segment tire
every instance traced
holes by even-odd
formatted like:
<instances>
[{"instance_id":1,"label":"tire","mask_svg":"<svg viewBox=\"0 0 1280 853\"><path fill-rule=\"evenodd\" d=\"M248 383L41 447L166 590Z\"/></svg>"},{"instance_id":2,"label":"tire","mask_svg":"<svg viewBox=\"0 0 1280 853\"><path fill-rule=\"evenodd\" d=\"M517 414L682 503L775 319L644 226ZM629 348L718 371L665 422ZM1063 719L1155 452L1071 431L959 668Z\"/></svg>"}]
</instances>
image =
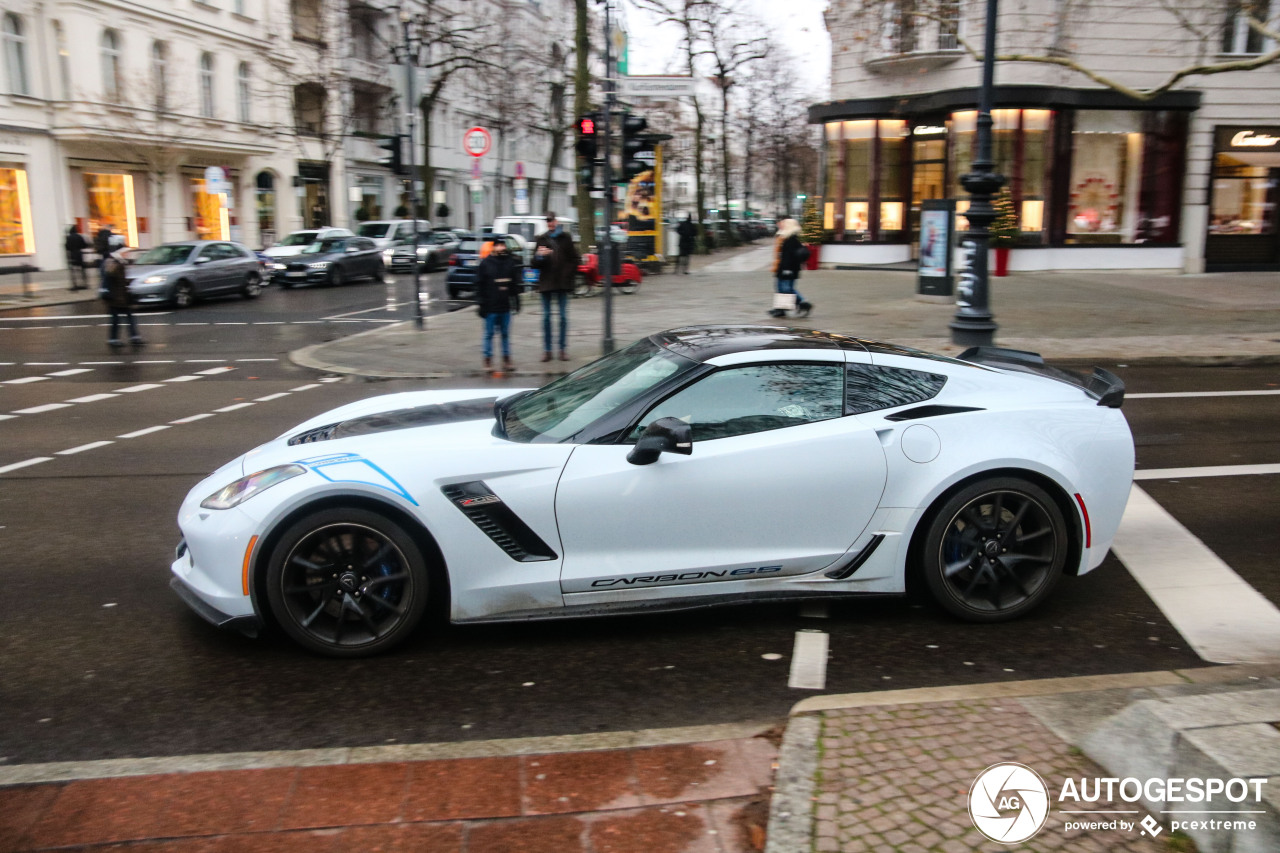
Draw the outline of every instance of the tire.
<instances>
[{"instance_id":1,"label":"tire","mask_svg":"<svg viewBox=\"0 0 1280 853\"><path fill-rule=\"evenodd\" d=\"M262 286L260 277L255 273L250 273L242 290L242 294L245 299L252 300L258 298L262 292Z\"/></svg>"},{"instance_id":2,"label":"tire","mask_svg":"<svg viewBox=\"0 0 1280 853\"><path fill-rule=\"evenodd\" d=\"M373 275L373 279L377 282L381 283L385 283L386 279L386 272L385 265L380 261L375 268Z\"/></svg>"},{"instance_id":3,"label":"tire","mask_svg":"<svg viewBox=\"0 0 1280 853\"><path fill-rule=\"evenodd\" d=\"M341 267L334 263L329 272L328 284L332 286L342 286L346 281L346 276Z\"/></svg>"},{"instance_id":4,"label":"tire","mask_svg":"<svg viewBox=\"0 0 1280 853\"><path fill-rule=\"evenodd\" d=\"M428 601L428 572L422 553L413 539L400 526L376 512L352 507L336 507L315 512L291 524L276 543L268 559L267 594L272 613L283 631L309 651L330 657L353 658L383 653L406 639L420 623Z\"/></svg>"},{"instance_id":5,"label":"tire","mask_svg":"<svg viewBox=\"0 0 1280 853\"><path fill-rule=\"evenodd\" d=\"M639 282L633 280L629 280L616 286L623 294L630 295L635 294L638 290L639 286Z\"/></svg>"},{"instance_id":6,"label":"tire","mask_svg":"<svg viewBox=\"0 0 1280 853\"><path fill-rule=\"evenodd\" d=\"M180 309L187 308L192 306L196 300L195 292L193 286L188 281L179 281L175 286L171 300L173 307Z\"/></svg>"},{"instance_id":7,"label":"tire","mask_svg":"<svg viewBox=\"0 0 1280 853\"><path fill-rule=\"evenodd\" d=\"M573 294L577 297L584 297L590 295L592 287L588 280L583 276L575 277Z\"/></svg>"},{"instance_id":8,"label":"tire","mask_svg":"<svg viewBox=\"0 0 1280 853\"><path fill-rule=\"evenodd\" d=\"M1067 522L1054 499L1040 487L1020 478L998 477L971 483L948 499L931 516L922 552L922 572L933 598L947 611L970 622L996 622L1014 619L1032 610L1048 596L1063 574L1070 546Z\"/></svg>"}]
</instances>

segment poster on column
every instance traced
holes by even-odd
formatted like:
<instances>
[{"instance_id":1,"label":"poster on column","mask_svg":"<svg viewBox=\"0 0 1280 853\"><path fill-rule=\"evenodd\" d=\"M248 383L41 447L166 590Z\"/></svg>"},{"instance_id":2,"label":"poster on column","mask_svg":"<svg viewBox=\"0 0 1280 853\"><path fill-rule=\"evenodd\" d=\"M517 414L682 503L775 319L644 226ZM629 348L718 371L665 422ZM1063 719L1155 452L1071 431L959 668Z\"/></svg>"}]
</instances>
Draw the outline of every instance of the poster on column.
<instances>
[{"instance_id":1,"label":"poster on column","mask_svg":"<svg viewBox=\"0 0 1280 853\"><path fill-rule=\"evenodd\" d=\"M954 200L923 200L920 216L918 275L918 293L925 295L949 296L952 291L952 253L951 248L954 217Z\"/></svg>"}]
</instances>

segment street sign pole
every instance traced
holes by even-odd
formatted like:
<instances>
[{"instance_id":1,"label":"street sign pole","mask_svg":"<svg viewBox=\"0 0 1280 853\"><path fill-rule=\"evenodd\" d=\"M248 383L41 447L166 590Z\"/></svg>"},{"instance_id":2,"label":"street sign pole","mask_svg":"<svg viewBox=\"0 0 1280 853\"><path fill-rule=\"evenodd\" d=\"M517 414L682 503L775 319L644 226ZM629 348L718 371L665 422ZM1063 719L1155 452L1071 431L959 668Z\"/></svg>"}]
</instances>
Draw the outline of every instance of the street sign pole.
<instances>
[{"instance_id":1,"label":"street sign pole","mask_svg":"<svg viewBox=\"0 0 1280 853\"><path fill-rule=\"evenodd\" d=\"M613 297L612 276L614 246L612 242L613 202L613 180L610 155L610 135L611 121L616 101L611 44L611 0L606 0L604 22L605 64L605 108L603 112L602 158L603 162L602 177L605 190L604 207L604 237L597 240L597 251L604 289L604 305L602 349L605 356L611 354L615 348L612 326L612 301Z\"/></svg>"},{"instance_id":2,"label":"street sign pole","mask_svg":"<svg viewBox=\"0 0 1280 853\"><path fill-rule=\"evenodd\" d=\"M411 49L410 28L411 18L406 7L402 9L400 14L403 31L406 78L406 114L408 130L407 146L408 151L407 164L409 175L409 199L410 215L413 225L413 287L412 292L415 309L415 327L422 331L425 327L420 288L420 271L417 263L418 235L417 169L414 149L415 143L415 109L413 83L414 65Z\"/></svg>"}]
</instances>

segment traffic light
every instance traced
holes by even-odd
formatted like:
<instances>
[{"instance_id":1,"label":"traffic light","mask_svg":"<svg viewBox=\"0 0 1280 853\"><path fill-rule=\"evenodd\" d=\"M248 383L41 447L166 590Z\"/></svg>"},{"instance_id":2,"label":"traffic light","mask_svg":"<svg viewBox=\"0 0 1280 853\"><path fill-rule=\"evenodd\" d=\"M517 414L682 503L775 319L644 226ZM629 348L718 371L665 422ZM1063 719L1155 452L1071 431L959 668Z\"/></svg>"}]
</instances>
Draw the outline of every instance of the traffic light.
<instances>
[{"instance_id":1,"label":"traffic light","mask_svg":"<svg viewBox=\"0 0 1280 853\"><path fill-rule=\"evenodd\" d=\"M580 116L577 121L577 129L578 139L575 147L579 156L591 163L598 158L598 141L600 137L600 121L601 117L599 113L594 112Z\"/></svg>"},{"instance_id":2,"label":"traffic light","mask_svg":"<svg viewBox=\"0 0 1280 853\"><path fill-rule=\"evenodd\" d=\"M387 137L378 143L378 147L389 153L379 159L379 165L389 169L393 174L400 175L404 174L402 158L402 142L404 135L397 135Z\"/></svg>"},{"instance_id":3,"label":"traffic light","mask_svg":"<svg viewBox=\"0 0 1280 853\"><path fill-rule=\"evenodd\" d=\"M646 118L628 113L622 119L622 163L623 179L628 181L645 171L653 168L653 153L656 142L644 132L649 126Z\"/></svg>"}]
</instances>

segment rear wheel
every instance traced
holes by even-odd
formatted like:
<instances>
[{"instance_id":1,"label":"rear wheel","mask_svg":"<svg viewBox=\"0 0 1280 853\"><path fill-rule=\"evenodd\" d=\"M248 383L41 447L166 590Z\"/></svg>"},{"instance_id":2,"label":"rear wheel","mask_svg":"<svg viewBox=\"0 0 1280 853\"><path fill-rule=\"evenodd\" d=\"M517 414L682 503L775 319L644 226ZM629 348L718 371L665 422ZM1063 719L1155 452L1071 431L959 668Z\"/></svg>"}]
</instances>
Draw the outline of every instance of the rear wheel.
<instances>
[{"instance_id":1,"label":"rear wheel","mask_svg":"<svg viewBox=\"0 0 1280 853\"><path fill-rule=\"evenodd\" d=\"M993 478L970 484L947 500L932 516L923 549L923 574L933 596L944 609L968 621L995 622L1017 618L1037 606L1051 591L1063 573L1069 549L1068 525L1055 501L1042 488L1019 478Z\"/></svg>"},{"instance_id":2,"label":"rear wheel","mask_svg":"<svg viewBox=\"0 0 1280 853\"><path fill-rule=\"evenodd\" d=\"M639 282L632 280L626 280L618 285L618 289L623 293L629 295L636 293L639 286Z\"/></svg>"},{"instance_id":3,"label":"rear wheel","mask_svg":"<svg viewBox=\"0 0 1280 853\"><path fill-rule=\"evenodd\" d=\"M260 276L256 273L250 273L242 290L242 295L247 299L255 299L262 293L262 285Z\"/></svg>"},{"instance_id":4,"label":"rear wheel","mask_svg":"<svg viewBox=\"0 0 1280 853\"><path fill-rule=\"evenodd\" d=\"M290 637L313 652L333 657L354 658L380 653L402 642L420 622L428 600L428 573L424 559L416 543L399 525L376 513L353 507L320 510L295 522L285 532L270 555L267 576L268 599L275 618Z\"/></svg>"},{"instance_id":5,"label":"rear wheel","mask_svg":"<svg viewBox=\"0 0 1280 853\"><path fill-rule=\"evenodd\" d=\"M191 306L195 301L195 294L193 286L188 281L181 281L176 284L173 292L172 301L175 308L186 308Z\"/></svg>"}]
</instances>

